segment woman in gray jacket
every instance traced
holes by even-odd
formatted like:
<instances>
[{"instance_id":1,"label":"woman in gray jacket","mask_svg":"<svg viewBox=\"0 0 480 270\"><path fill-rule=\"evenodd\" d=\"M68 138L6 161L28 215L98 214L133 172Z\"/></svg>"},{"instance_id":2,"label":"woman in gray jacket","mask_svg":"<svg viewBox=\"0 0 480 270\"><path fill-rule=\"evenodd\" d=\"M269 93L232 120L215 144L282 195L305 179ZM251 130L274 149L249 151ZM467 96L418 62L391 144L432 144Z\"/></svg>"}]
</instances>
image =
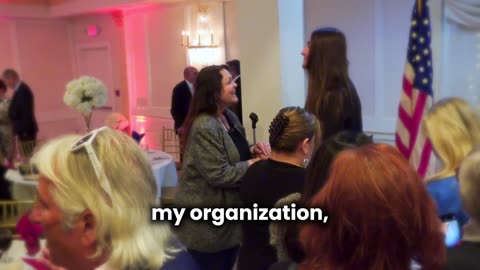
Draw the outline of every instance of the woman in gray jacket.
<instances>
[{"instance_id":1,"label":"woman in gray jacket","mask_svg":"<svg viewBox=\"0 0 480 270\"><path fill-rule=\"evenodd\" d=\"M197 78L194 95L183 127L184 133L182 143L186 143L182 169L182 175L176 201L178 207L194 208L217 207L240 207L241 203L239 199L239 181L249 166L261 158L267 158L270 153L269 144L261 143L250 147L245 137L244 130L236 116L227 108L238 102L235 91L236 85L232 80L231 74L222 66L210 66L202 69ZM202 269L215 270L231 270L235 261L241 237L241 228L239 222L228 222L218 226L213 225L211 221L196 221L186 218L176 230L179 237Z\"/></svg>"}]
</instances>

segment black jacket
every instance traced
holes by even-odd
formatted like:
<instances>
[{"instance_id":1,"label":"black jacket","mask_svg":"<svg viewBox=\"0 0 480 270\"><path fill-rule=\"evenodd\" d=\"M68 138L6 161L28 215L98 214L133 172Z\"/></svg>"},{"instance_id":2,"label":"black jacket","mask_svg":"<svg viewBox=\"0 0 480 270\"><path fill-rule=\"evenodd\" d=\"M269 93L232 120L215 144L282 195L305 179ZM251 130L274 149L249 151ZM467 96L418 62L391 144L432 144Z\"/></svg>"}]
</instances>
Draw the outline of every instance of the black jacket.
<instances>
[{"instance_id":1,"label":"black jacket","mask_svg":"<svg viewBox=\"0 0 480 270\"><path fill-rule=\"evenodd\" d=\"M174 120L174 126L177 131L181 127L188 113L190 103L192 95L188 86L187 82L184 80L177 84L174 88L172 93L171 108L170 112Z\"/></svg>"},{"instance_id":2,"label":"black jacket","mask_svg":"<svg viewBox=\"0 0 480 270\"><path fill-rule=\"evenodd\" d=\"M12 124L13 130L14 135L18 135L20 140L31 140L35 139L38 131L38 126L34 114L34 97L32 92L29 86L23 82L20 82L19 88L15 91L10 105L8 114Z\"/></svg>"}]
</instances>

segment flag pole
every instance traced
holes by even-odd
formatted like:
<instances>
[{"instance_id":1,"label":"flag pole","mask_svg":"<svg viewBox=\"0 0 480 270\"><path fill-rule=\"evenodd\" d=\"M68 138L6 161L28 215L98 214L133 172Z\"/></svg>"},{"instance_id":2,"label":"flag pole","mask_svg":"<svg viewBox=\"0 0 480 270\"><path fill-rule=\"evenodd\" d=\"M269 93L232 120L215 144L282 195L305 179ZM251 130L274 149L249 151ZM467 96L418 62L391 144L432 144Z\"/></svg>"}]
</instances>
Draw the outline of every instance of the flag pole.
<instances>
[{"instance_id":1,"label":"flag pole","mask_svg":"<svg viewBox=\"0 0 480 270\"><path fill-rule=\"evenodd\" d=\"M417 7L419 15L421 15L422 11L422 0L417 0Z\"/></svg>"}]
</instances>

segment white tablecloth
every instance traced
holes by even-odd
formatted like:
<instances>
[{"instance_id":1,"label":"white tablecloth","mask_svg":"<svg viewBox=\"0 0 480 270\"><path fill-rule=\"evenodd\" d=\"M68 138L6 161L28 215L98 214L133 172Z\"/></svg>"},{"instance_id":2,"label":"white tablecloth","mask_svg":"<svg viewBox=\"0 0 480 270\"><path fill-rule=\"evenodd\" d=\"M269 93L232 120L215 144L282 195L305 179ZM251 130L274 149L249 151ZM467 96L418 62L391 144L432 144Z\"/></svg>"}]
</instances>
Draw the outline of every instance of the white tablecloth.
<instances>
[{"instance_id":1,"label":"white tablecloth","mask_svg":"<svg viewBox=\"0 0 480 270\"><path fill-rule=\"evenodd\" d=\"M5 179L13 183L11 192L13 199L18 200L33 200L36 196L36 186L38 183L38 181L33 181L25 180L24 177L20 174L18 170L8 169L5 175Z\"/></svg>"},{"instance_id":2,"label":"white tablecloth","mask_svg":"<svg viewBox=\"0 0 480 270\"><path fill-rule=\"evenodd\" d=\"M160 199L162 194L162 188L169 187L176 187L178 182L178 177L175 164L175 161L172 156L164 152L149 150L148 155L150 159L152 167L152 171L156 181L157 187L157 198ZM5 177L7 180L13 183L12 192L13 198L17 200L30 200L35 198L37 181L31 181L25 180L17 170L7 170Z\"/></svg>"},{"instance_id":3,"label":"white tablecloth","mask_svg":"<svg viewBox=\"0 0 480 270\"><path fill-rule=\"evenodd\" d=\"M148 154L151 161L153 173L156 180L157 188L157 198L160 199L162 194L162 188L169 187L176 187L178 183L178 175L176 170L175 161L172 156L164 152L158 151L149 151Z\"/></svg>"}]
</instances>

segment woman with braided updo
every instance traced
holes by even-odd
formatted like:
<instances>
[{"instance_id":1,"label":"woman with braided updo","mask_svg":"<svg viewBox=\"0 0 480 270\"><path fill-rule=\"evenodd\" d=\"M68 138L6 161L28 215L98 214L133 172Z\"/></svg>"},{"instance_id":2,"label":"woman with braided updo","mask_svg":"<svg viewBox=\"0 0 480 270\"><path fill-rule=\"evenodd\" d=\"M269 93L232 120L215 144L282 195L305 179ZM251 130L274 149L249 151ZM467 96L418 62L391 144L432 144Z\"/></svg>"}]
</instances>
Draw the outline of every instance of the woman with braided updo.
<instances>
[{"instance_id":1,"label":"woman with braided updo","mask_svg":"<svg viewBox=\"0 0 480 270\"><path fill-rule=\"evenodd\" d=\"M269 159L257 162L248 169L242 180L240 191L240 197L246 207L251 207L255 203L260 207L273 207L278 200L290 194L303 191L305 168L315 146L320 140L320 126L316 117L312 114L299 107L287 107L280 110L271 123L269 131L270 135L269 140L272 152ZM243 235L243 241L240 251L238 269L244 270L266 269L276 261L276 253L269 243L269 222L246 222L242 225Z\"/></svg>"}]
</instances>

